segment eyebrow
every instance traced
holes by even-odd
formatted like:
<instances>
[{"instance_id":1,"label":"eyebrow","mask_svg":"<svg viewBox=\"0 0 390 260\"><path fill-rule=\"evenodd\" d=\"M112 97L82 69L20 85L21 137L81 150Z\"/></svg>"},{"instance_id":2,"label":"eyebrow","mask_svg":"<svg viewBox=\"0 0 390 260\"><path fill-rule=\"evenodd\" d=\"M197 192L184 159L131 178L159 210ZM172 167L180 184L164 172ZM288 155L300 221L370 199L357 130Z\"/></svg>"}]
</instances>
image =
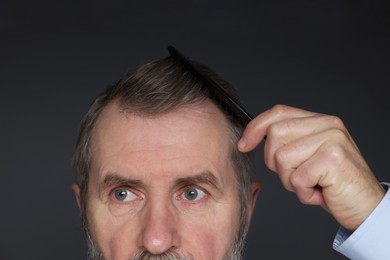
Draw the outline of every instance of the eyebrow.
<instances>
[{"instance_id":1,"label":"eyebrow","mask_svg":"<svg viewBox=\"0 0 390 260\"><path fill-rule=\"evenodd\" d=\"M221 193L223 193L223 189L222 188L219 184L217 179L211 172L207 171L192 176L180 178L175 181L175 186L183 186L197 184L203 183L211 186Z\"/></svg>"},{"instance_id":2,"label":"eyebrow","mask_svg":"<svg viewBox=\"0 0 390 260\"><path fill-rule=\"evenodd\" d=\"M99 184L98 191L99 196L102 197L104 191L111 187L120 186L127 186L145 188L145 184L141 181L136 179L125 177L122 176L117 173L108 173L104 178L104 180ZM217 179L210 171L205 171L198 174L191 176L179 178L174 181L174 186L185 186L197 184L201 184L201 183L209 185L216 189L218 192L223 193L223 189L219 184Z\"/></svg>"},{"instance_id":3,"label":"eyebrow","mask_svg":"<svg viewBox=\"0 0 390 260\"><path fill-rule=\"evenodd\" d=\"M120 176L119 174L115 173L108 173L104 178L103 182L99 184L98 192L99 196L101 196L103 192L109 188L109 187L120 186L142 187L144 187L144 184L139 180L134 179Z\"/></svg>"}]
</instances>

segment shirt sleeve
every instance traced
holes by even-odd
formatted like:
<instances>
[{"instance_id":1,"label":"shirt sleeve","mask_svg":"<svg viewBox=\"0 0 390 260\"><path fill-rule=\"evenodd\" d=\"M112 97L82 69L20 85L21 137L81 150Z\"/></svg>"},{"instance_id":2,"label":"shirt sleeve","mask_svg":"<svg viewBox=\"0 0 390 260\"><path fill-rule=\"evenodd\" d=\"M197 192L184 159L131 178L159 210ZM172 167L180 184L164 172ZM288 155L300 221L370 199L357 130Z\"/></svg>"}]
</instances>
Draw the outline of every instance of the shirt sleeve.
<instances>
[{"instance_id":1,"label":"shirt sleeve","mask_svg":"<svg viewBox=\"0 0 390 260\"><path fill-rule=\"evenodd\" d=\"M380 203L365 221L359 227L359 228L352 233L342 227L339 230L333 242L333 248L337 251L350 259L359 260L367 259L372 260L381 260L390 259L390 194L389 183L383 183L384 186L387 186L388 191Z\"/></svg>"}]
</instances>

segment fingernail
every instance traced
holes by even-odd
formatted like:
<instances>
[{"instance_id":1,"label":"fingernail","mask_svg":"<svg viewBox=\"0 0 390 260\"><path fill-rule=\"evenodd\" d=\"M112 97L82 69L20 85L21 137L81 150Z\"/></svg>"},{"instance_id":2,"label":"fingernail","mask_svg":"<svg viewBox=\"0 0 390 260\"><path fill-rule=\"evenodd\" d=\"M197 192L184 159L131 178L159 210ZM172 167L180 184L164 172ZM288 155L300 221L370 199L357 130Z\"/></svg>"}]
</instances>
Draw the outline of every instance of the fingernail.
<instances>
[{"instance_id":1,"label":"fingernail","mask_svg":"<svg viewBox=\"0 0 390 260\"><path fill-rule=\"evenodd\" d=\"M245 138L241 138L239 142L238 143L238 148L241 150L245 148L247 144L247 142Z\"/></svg>"}]
</instances>

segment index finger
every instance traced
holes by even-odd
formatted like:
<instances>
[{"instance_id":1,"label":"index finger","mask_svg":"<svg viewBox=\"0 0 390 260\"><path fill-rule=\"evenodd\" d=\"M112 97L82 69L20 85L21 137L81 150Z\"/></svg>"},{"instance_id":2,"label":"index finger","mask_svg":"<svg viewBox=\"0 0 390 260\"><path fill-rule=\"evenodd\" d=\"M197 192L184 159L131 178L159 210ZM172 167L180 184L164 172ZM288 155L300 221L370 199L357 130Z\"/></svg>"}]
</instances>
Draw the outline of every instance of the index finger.
<instances>
[{"instance_id":1,"label":"index finger","mask_svg":"<svg viewBox=\"0 0 390 260\"><path fill-rule=\"evenodd\" d=\"M256 148L266 136L268 128L271 124L290 118L294 118L307 117L315 115L316 113L297 108L284 105L275 105L270 109L260 114L251 121L247 126L238 144L238 149L242 152L247 152L252 150Z\"/></svg>"}]
</instances>

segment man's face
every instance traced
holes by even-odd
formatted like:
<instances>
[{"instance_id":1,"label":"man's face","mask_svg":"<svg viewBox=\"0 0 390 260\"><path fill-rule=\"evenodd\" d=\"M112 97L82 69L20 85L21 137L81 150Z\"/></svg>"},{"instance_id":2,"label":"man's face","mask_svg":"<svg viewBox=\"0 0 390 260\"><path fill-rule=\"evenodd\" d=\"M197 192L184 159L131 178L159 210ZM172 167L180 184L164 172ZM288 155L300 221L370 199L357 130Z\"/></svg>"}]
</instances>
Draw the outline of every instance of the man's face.
<instances>
[{"instance_id":1,"label":"man's face","mask_svg":"<svg viewBox=\"0 0 390 260\"><path fill-rule=\"evenodd\" d=\"M138 116L121 112L118 104L113 103L104 109L97 122L92 137L92 150L93 158L88 187L87 209L86 213L91 237L106 259L130 259L142 250L156 255L169 251L191 256L195 259L224 259L231 252L240 225L240 207L238 187L230 157L231 147L231 138L227 121L212 102L205 102L201 107L185 108L166 114L153 117Z\"/></svg>"}]
</instances>

